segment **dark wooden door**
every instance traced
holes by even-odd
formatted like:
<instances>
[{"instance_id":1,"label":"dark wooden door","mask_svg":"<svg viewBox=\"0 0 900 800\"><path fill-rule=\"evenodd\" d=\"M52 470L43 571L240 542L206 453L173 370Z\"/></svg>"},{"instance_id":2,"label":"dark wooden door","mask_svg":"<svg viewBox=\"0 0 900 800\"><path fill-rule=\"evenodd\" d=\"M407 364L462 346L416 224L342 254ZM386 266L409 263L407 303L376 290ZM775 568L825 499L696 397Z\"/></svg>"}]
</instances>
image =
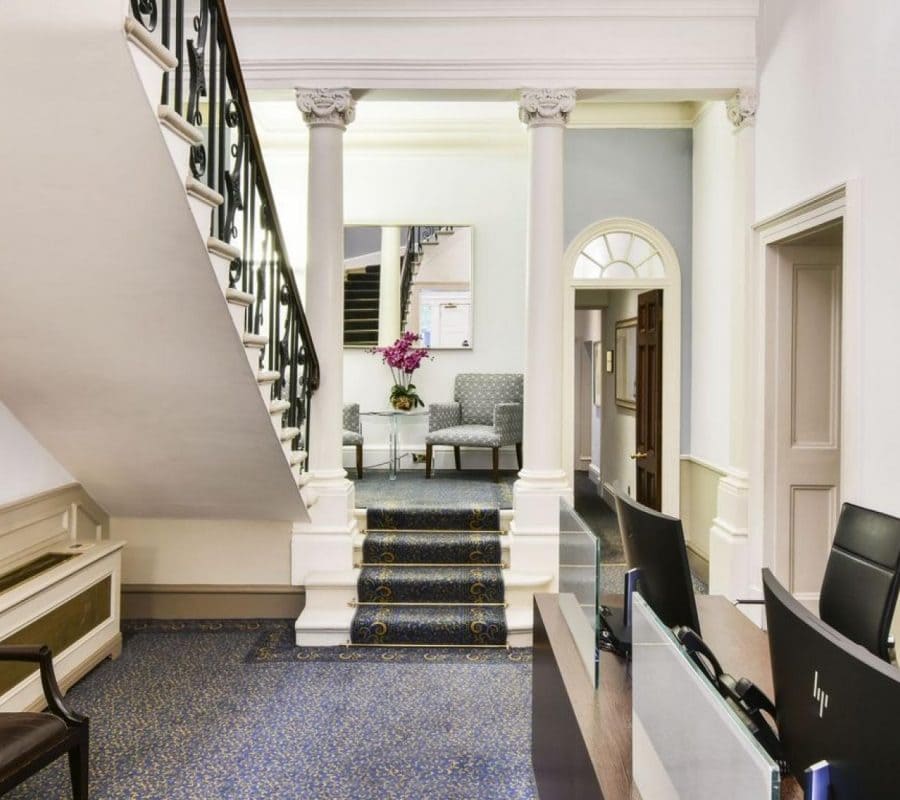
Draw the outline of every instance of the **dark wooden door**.
<instances>
[{"instance_id":1,"label":"dark wooden door","mask_svg":"<svg viewBox=\"0 0 900 800\"><path fill-rule=\"evenodd\" d=\"M662 358L663 290L657 289L638 295L636 382L636 450L633 456L636 464L636 498L640 503L657 510L661 510L662 386Z\"/></svg>"}]
</instances>

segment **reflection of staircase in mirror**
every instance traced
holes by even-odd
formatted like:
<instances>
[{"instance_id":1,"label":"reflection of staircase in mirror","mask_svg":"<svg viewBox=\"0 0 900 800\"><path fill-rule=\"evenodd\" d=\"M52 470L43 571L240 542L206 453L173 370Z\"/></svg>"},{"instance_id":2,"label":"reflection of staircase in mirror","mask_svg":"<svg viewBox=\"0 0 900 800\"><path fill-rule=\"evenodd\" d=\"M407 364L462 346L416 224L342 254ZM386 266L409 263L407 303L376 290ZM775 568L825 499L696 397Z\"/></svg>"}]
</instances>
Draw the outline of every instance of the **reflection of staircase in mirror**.
<instances>
[{"instance_id":1,"label":"reflection of staircase in mirror","mask_svg":"<svg viewBox=\"0 0 900 800\"><path fill-rule=\"evenodd\" d=\"M344 344L356 346L376 346L378 342L380 264L366 266L360 270L349 270L345 273L344 290Z\"/></svg>"}]
</instances>

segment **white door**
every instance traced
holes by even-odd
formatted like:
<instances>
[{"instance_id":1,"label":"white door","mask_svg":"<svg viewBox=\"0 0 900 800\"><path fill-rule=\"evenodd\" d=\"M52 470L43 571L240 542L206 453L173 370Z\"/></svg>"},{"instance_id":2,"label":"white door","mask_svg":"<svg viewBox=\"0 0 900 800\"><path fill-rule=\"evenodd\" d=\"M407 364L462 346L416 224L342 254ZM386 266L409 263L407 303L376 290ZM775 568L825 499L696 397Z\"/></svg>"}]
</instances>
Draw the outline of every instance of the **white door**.
<instances>
[{"instance_id":1,"label":"white door","mask_svg":"<svg viewBox=\"0 0 900 800\"><path fill-rule=\"evenodd\" d=\"M776 539L776 574L809 609L818 612L818 597L839 511L840 439L840 394L841 248L832 246L783 246L779 248L776 292L777 302L775 415L776 459L775 479Z\"/></svg>"}]
</instances>

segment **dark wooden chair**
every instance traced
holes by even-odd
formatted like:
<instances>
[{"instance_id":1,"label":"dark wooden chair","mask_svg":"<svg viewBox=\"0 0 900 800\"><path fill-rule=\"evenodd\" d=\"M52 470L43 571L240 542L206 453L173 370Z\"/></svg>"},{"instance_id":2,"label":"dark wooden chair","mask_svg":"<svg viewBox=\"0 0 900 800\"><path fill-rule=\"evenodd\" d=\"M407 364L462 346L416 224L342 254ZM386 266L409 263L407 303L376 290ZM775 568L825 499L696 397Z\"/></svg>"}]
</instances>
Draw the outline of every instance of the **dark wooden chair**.
<instances>
[{"instance_id":1,"label":"dark wooden chair","mask_svg":"<svg viewBox=\"0 0 900 800\"><path fill-rule=\"evenodd\" d=\"M64 754L68 754L74 800L88 800L89 790L88 762L89 730L88 718L71 711L65 703L55 677L50 648L43 646L16 645L0 645L0 661L18 661L39 663L40 676L48 711L43 713L15 712L0 713L0 795L4 794Z\"/></svg>"}]
</instances>

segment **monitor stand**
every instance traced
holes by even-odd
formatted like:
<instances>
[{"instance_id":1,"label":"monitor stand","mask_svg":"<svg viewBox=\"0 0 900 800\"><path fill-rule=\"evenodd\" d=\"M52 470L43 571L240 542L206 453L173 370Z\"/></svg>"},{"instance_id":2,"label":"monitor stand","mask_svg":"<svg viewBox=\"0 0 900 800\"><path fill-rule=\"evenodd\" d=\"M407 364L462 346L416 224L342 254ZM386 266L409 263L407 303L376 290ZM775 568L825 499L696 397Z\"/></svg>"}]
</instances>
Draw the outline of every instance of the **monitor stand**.
<instances>
[{"instance_id":1,"label":"monitor stand","mask_svg":"<svg viewBox=\"0 0 900 800\"><path fill-rule=\"evenodd\" d=\"M826 761L820 761L806 769L804 773L804 796L805 800L829 800L831 784L830 775L830 764Z\"/></svg>"},{"instance_id":2,"label":"monitor stand","mask_svg":"<svg viewBox=\"0 0 900 800\"><path fill-rule=\"evenodd\" d=\"M599 620L598 641L598 648L610 651L626 658L630 657L631 649L632 598L641 575L641 569L635 568L627 571L624 578L623 605L601 606Z\"/></svg>"}]
</instances>

